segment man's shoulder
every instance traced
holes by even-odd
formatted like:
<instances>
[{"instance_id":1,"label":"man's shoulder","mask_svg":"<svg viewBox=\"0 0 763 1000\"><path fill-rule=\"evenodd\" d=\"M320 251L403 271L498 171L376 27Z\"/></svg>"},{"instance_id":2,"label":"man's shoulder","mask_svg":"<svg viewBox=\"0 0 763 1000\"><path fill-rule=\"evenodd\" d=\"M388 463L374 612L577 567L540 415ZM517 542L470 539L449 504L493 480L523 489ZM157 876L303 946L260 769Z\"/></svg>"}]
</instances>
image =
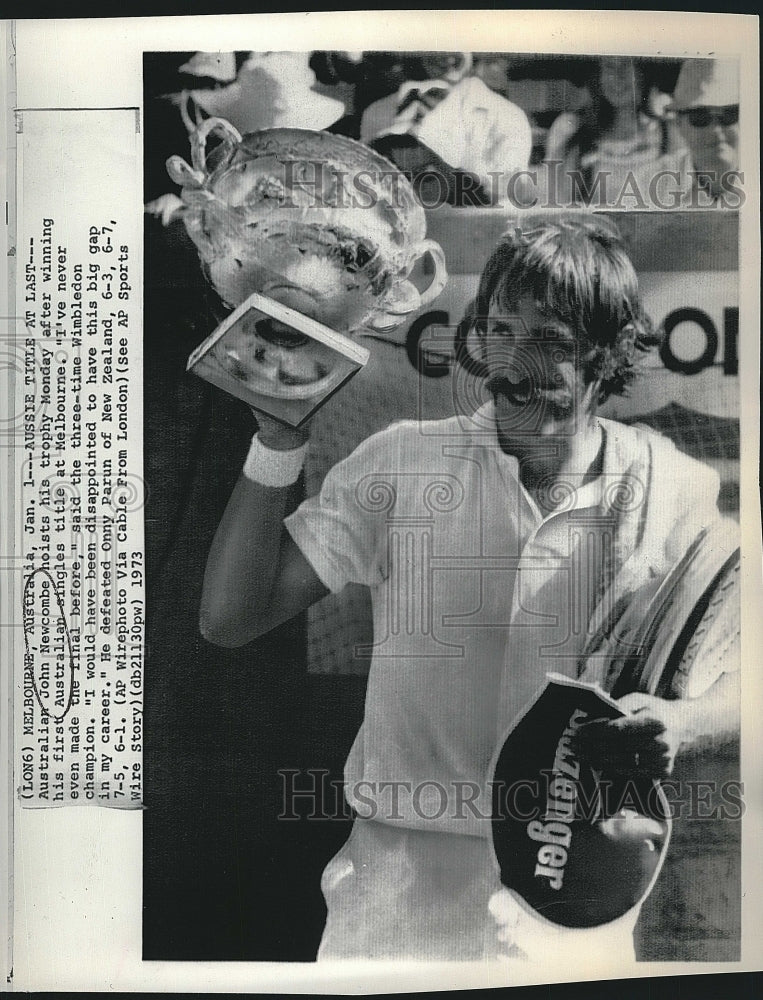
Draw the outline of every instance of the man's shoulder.
<instances>
[{"instance_id":1,"label":"man's shoulder","mask_svg":"<svg viewBox=\"0 0 763 1000\"><path fill-rule=\"evenodd\" d=\"M434 451L441 453L442 440L462 440L471 438L471 425L468 419L457 416L429 420L415 419L398 420L367 438L358 450L372 451L376 453L388 452L397 454L418 456Z\"/></svg>"},{"instance_id":2,"label":"man's shoulder","mask_svg":"<svg viewBox=\"0 0 763 1000\"><path fill-rule=\"evenodd\" d=\"M489 445L491 426L488 419L479 419L477 414L471 417L457 416L431 420L413 419L398 420L365 438L348 457L338 463L337 469L358 471L363 468L377 470L383 467L392 472L422 471L442 468L452 460L448 457L453 453L448 446L476 448L483 444ZM491 440L495 441L495 433L493 429Z\"/></svg>"},{"instance_id":3,"label":"man's shoulder","mask_svg":"<svg viewBox=\"0 0 763 1000\"><path fill-rule=\"evenodd\" d=\"M670 437L645 423L636 422L631 424L625 424L617 420L607 419L599 419L624 459L642 459L652 462L668 462L677 475L696 475L699 470L712 475L712 469L705 463L682 451Z\"/></svg>"}]
</instances>

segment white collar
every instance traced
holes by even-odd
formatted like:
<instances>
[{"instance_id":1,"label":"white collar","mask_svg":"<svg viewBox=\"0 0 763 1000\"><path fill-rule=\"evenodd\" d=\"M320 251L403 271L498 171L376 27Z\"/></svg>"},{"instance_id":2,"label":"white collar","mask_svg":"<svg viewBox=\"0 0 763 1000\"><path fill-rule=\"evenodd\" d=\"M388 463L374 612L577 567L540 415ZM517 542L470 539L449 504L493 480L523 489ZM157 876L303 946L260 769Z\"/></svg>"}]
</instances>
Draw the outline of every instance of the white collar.
<instances>
[{"instance_id":1,"label":"white collar","mask_svg":"<svg viewBox=\"0 0 763 1000\"><path fill-rule=\"evenodd\" d=\"M605 490L605 483L613 481L613 477L622 476L626 470L613 468L613 463L617 462L617 449L609 431L613 422L600 418L596 418L602 430L604 451L602 463L602 473L594 479L578 487L575 491L574 509L601 506L605 501L610 491ZM500 464L511 472L514 478L522 485L519 476L518 461L516 457L505 452L501 446L498 437L494 402L490 401L474 412L470 419L471 425L466 431L473 436L471 444L491 449ZM537 503L530 497L531 505L537 509Z\"/></svg>"}]
</instances>

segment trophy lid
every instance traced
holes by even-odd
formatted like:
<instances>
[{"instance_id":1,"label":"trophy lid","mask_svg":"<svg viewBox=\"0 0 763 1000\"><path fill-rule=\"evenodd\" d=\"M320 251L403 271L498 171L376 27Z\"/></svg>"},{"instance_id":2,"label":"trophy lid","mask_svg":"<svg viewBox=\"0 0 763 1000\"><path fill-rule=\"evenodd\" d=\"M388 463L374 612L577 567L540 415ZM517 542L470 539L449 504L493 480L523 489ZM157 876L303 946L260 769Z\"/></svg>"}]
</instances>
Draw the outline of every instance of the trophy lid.
<instances>
[{"instance_id":1,"label":"trophy lid","mask_svg":"<svg viewBox=\"0 0 763 1000\"><path fill-rule=\"evenodd\" d=\"M426 229L425 213L409 181L396 165L379 153L359 141L333 133L293 128L273 128L245 135L230 161L229 168L234 168L243 161L271 160L291 164L289 177L306 184L314 180L315 208L323 201L327 207L358 209L364 211L379 204L392 210L397 227L409 240L416 241L424 237ZM344 201L339 197L342 187L347 197ZM209 180L214 187L217 175ZM323 173L315 168L323 166Z\"/></svg>"},{"instance_id":2,"label":"trophy lid","mask_svg":"<svg viewBox=\"0 0 763 1000\"><path fill-rule=\"evenodd\" d=\"M207 155L194 156L195 171L178 172L176 156L167 161L170 175L187 190L203 189L253 228L267 214L271 223L284 226L293 223L339 228L375 239L384 255L393 257L424 238L426 231L425 213L409 181L390 160L356 140L330 133L296 128L271 128L240 136L226 123L218 119L219 126L206 132L223 131L223 140Z\"/></svg>"},{"instance_id":3,"label":"trophy lid","mask_svg":"<svg viewBox=\"0 0 763 1000\"><path fill-rule=\"evenodd\" d=\"M192 167L176 155L167 161L168 173L183 189L185 227L197 246L208 277L223 301L234 306L255 290L273 296L273 275L284 277L290 286L305 288L320 302L319 315L312 317L345 330L363 322L380 329L396 325L406 315L438 294L447 279L442 248L426 239L426 215L409 181L394 164L358 141L330 133L294 128L266 129L242 136L223 119L209 119L191 135ZM428 288L420 294L408 279L415 264L427 252L434 258L434 275ZM221 141L207 154L207 138L217 132Z\"/></svg>"}]
</instances>

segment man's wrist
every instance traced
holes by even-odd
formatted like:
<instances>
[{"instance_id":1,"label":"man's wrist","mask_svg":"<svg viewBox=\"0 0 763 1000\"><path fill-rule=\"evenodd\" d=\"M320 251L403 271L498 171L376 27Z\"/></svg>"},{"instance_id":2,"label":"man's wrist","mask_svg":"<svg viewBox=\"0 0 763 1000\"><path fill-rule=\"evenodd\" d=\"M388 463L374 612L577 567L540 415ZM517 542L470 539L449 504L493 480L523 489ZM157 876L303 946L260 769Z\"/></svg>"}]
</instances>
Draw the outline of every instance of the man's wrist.
<instances>
[{"instance_id":1,"label":"man's wrist","mask_svg":"<svg viewBox=\"0 0 763 1000\"><path fill-rule=\"evenodd\" d=\"M276 429L269 427L259 426L256 436L265 448L275 451L291 451L303 446L308 442L309 432L306 428L292 428L281 426Z\"/></svg>"},{"instance_id":2,"label":"man's wrist","mask_svg":"<svg viewBox=\"0 0 763 1000\"><path fill-rule=\"evenodd\" d=\"M296 482L302 470L308 445L307 441L287 449L271 446L262 441L258 432L253 438L242 471L243 476L252 482L269 487L287 487Z\"/></svg>"}]
</instances>

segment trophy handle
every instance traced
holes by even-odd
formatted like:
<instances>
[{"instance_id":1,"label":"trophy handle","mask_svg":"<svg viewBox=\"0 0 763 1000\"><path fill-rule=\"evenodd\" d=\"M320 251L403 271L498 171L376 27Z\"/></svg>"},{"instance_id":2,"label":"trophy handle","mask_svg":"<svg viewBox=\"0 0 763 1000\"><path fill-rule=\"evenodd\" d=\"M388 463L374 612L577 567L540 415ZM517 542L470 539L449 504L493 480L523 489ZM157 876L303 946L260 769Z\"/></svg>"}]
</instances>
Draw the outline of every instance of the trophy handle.
<instances>
[{"instance_id":1,"label":"trophy handle","mask_svg":"<svg viewBox=\"0 0 763 1000\"><path fill-rule=\"evenodd\" d=\"M430 256L433 266L433 274L429 285L424 290L420 290L420 300L419 307L425 307L440 294L446 285L448 276L444 253L441 247L435 240L426 239L413 246L411 254L411 259L414 263L428 255Z\"/></svg>"},{"instance_id":2,"label":"trophy handle","mask_svg":"<svg viewBox=\"0 0 763 1000\"><path fill-rule=\"evenodd\" d=\"M216 117L204 120L191 136L191 148L193 168L207 174L206 153L206 146L208 137L215 132L220 132L223 144L229 150L241 143L242 137L236 128L225 119Z\"/></svg>"},{"instance_id":3,"label":"trophy handle","mask_svg":"<svg viewBox=\"0 0 763 1000\"><path fill-rule=\"evenodd\" d=\"M415 244L410 250L408 258L409 264L393 283L392 287L365 319L365 325L372 329L383 333L387 333L399 326L408 316L424 307L441 293L447 281L447 270L443 250L436 241L427 239ZM429 284L423 291L408 277L418 262L424 259L426 255L430 256L433 266L433 273Z\"/></svg>"},{"instance_id":4,"label":"trophy handle","mask_svg":"<svg viewBox=\"0 0 763 1000\"><path fill-rule=\"evenodd\" d=\"M190 165L178 155L171 156L166 163L166 169L171 179L183 188L196 189L203 188L210 174L207 164L206 151L207 139L214 131L222 134L222 148L226 157L241 141L241 134L225 119L214 117L205 120L190 134L191 156L192 165Z\"/></svg>"}]
</instances>

